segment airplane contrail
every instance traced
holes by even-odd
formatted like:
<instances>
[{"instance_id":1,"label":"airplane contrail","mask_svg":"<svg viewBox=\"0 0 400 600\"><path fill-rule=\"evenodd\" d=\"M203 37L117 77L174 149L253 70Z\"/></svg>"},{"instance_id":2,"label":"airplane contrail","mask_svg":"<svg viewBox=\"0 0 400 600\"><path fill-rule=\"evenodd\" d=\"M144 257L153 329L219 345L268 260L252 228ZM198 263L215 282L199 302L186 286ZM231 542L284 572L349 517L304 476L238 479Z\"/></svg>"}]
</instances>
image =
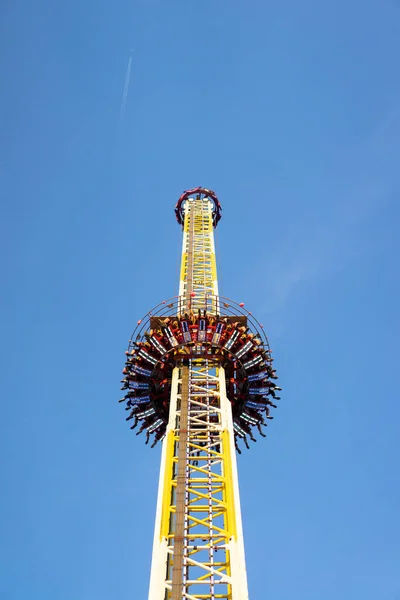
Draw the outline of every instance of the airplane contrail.
<instances>
[{"instance_id":1,"label":"airplane contrail","mask_svg":"<svg viewBox=\"0 0 400 600\"><path fill-rule=\"evenodd\" d=\"M126 75L124 88L121 105L119 123L121 124L124 118L129 88L130 76L131 72L132 56L133 49L131 52L128 63Z\"/></svg>"}]
</instances>

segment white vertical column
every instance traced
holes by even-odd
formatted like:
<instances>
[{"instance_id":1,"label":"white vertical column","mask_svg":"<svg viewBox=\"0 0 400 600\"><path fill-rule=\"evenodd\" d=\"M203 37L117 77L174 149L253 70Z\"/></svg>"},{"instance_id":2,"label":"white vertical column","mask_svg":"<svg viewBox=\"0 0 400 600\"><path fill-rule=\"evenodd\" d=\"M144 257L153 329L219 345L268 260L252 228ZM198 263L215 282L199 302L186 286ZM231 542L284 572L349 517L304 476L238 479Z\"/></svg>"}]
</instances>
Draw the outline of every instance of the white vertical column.
<instances>
[{"instance_id":1,"label":"white vertical column","mask_svg":"<svg viewBox=\"0 0 400 600\"><path fill-rule=\"evenodd\" d=\"M168 454L174 451L170 439L176 427L176 418L179 375L179 368L173 370L171 390L169 421L166 431L166 435L162 443L162 449L158 492L153 547L150 581L148 600L165 600L165 583L167 571L168 545L168 539L162 536L162 519L165 518L164 503L164 492L167 480L171 478L172 473L167 472L168 464L172 470L172 463L170 463Z\"/></svg>"},{"instance_id":2,"label":"white vertical column","mask_svg":"<svg viewBox=\"0 0 400 600\"><path fill-rule=\"evenodd\" d=\"M228 431L229 435L230 453L234 504L234 511L236 522L236 539L230 538L229 546L231 561L232 593L232 600L248 600L247 572L246 569L244 545L243 528L242 524L240 500L238 475L235 444L234 443L234 434L231 404L226 395L225 371L221 366L219 369L219 381L220 401L222 424L222 428Z\"/></svg>"}]
</instances>

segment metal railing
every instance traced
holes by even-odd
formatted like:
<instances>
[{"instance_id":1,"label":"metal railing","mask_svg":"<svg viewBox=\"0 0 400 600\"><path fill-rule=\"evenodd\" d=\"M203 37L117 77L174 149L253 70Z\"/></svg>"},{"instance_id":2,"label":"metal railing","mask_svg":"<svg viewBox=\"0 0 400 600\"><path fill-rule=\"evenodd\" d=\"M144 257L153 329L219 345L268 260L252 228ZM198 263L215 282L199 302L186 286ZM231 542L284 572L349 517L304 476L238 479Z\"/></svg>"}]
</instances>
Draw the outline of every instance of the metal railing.
<instances>
[{"instance_id":1,"label":"metal railing","mask_svg":"<svg viewBox=\"0 0 400 600\"><path fill-rule=\"evenodd\" d=\"M246 309L244 303L238 303L227 297L207 294L205 298L204 306L200 307L194 302L195 297L191 297L188 301L183 301L183 296L177 296L164 300L151 309L143 318L138 321L130 339L129 344L130 349L138 342L143 340L145 334L151 327L150 323L152 318L183 317L195 308L196 311L201 310L211 313L215 319L215 315L222 317L238 317L246 319L246 324L250 332L259 338L264 346L269 352L271 351L268 339L263 326L252 313Z\"/></svg>"}]
</instances>

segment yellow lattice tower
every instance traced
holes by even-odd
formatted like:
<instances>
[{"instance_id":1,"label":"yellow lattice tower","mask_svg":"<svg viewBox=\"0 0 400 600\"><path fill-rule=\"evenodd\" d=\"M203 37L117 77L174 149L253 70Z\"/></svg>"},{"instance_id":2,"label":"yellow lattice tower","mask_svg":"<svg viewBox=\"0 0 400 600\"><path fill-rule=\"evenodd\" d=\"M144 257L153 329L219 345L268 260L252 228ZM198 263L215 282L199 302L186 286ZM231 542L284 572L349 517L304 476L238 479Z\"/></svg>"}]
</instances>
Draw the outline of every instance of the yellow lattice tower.
<instances>
[{"instance_id":1,"label":"yellow lattice tower","mask_svg":"<svg viewBox=\"0 0 400 600\"><path fill-rule=\"evenodd\" d=\"M140 321L130 343L125 371L124 388L128 390L125 397L135 426L140 421L148 439L153 433L154 443L163 438L150 585L149 600L198 600L203 599L248 600L248 595L236 459L237 439L242 438L248 447L247 436L254 440L252 428L257 427L262 435L263 413L269 418L269 409L277 387L272 381L275 377L268 343L258 323L239 305L219 296L214 241L214 228L219 221L221 208L214 193L204 188L197 188L182 194L176 208L176 216L183 229L183 240L179 296L173 300L163 302Z\"/></svg>"}]
</instances>

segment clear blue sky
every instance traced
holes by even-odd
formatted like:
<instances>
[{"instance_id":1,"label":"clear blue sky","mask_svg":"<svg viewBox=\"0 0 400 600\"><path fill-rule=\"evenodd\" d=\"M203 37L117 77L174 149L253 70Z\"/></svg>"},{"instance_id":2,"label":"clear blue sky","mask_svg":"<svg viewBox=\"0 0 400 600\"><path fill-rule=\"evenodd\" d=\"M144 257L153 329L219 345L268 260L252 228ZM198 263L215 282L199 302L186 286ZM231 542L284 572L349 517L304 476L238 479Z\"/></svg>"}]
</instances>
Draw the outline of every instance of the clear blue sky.
<instances>
[{"instance_id":1,"label":"clear blue sky","mask_svg":"<svg viewBox=\"0 0 400 600\"><path fill-rule=\"evenodd\" d=\"M126 343L138 318L161 299L177 294L181 234L172 212L181 191L200 184L216 190L224 209L217 240L221 293L243 302L265 323L284 392L267 437L238 458L251 600L400 600L399 357L400 25L399 0L230 0L69 1L3 2L0 29L2 94L0 151L2 278L2 412L0 437L2 450L0 600L141 600L147 598L160 448L151 450L131 432L117 399ZM134 48L129 94L121 127L118 121L130 48Z\"/></svg>"}]
</instances>

